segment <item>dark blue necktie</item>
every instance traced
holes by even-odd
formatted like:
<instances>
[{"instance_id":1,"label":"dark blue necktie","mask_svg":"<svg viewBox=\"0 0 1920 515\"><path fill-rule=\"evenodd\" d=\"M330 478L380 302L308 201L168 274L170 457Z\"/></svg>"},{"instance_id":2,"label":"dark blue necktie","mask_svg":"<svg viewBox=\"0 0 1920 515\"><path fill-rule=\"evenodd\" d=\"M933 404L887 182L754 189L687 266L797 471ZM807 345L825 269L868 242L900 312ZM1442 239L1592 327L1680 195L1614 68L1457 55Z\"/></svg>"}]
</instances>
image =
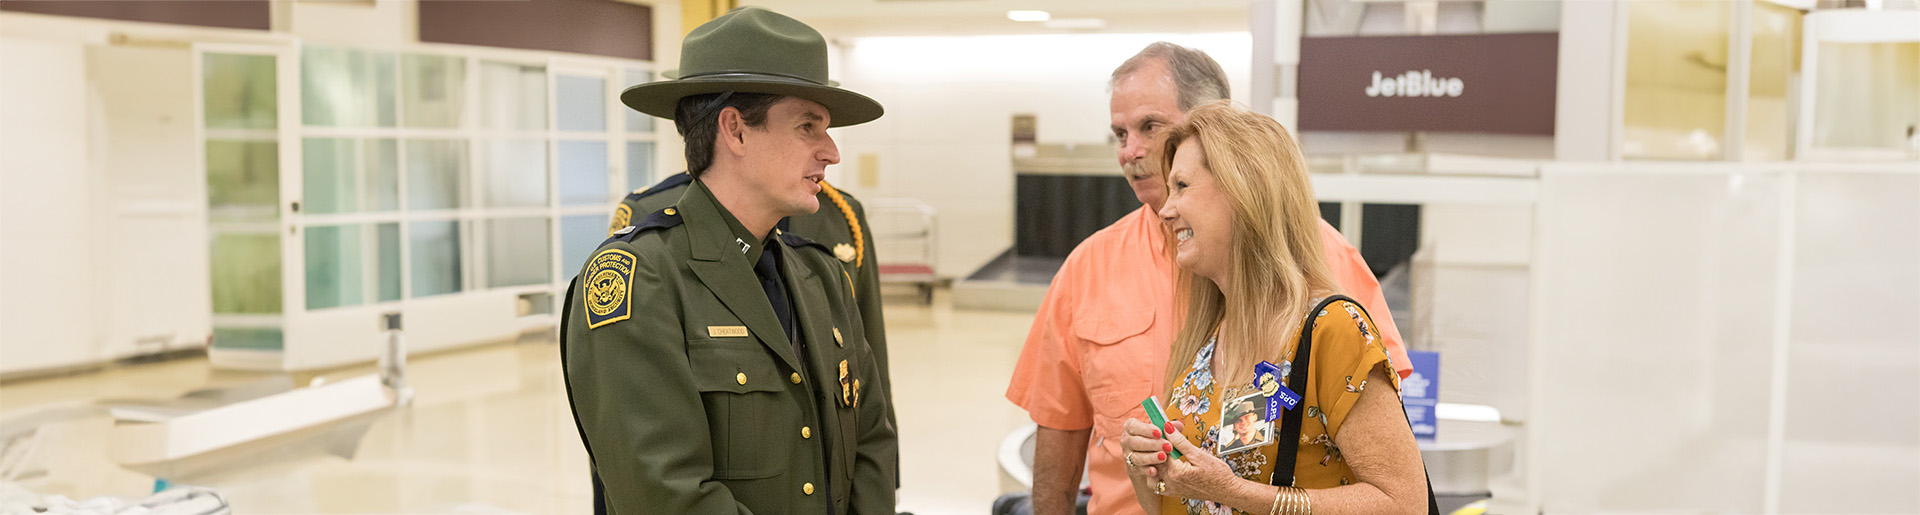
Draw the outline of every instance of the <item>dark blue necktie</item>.
<instances>
[{"instance_id":1,"label":"dark blue necktie","mask_svg":"<svg viewBox=\"0 0 1920 515\"><path fill-rule=\"evenodd\" d=\"M779 243L766 245L759 259L754 266L754 270L771 305L782 325L790 344L798 346L791 308L778 271L778 261Z\"/></svg>"}]
</instances>

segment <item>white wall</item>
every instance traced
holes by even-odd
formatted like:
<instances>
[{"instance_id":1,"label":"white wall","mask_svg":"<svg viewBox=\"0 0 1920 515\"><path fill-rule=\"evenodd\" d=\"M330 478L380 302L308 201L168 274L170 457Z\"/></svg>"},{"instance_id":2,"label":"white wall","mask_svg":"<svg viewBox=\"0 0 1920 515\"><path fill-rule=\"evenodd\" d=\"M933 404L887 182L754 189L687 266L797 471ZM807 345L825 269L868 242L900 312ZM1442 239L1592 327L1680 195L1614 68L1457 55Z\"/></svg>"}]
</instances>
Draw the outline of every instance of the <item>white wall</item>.
<instances>
[{"instance_id":1,"label":"white wall","mask_svg":"<svg viewBox=\"0 0 1920 515\"><path fill-rule=\"evenodd\" d=\"M1545 513L1644 512L1762 512L1776 494L1781 513L1913 513L1920 507L1920 370L1920 232L1920 176L1909 162L1870 173L1839 172L1811 166L1621 164L1580 168L1557 166L1543 171L1535 275L1535 333L1530 362L1532 407L1527 442L1534 498Z\"/></svg>"},{"instance_id":2,"label":"white wall","mask_svg":"<svg viewBox=\"0 0 1920 515\"><path fill-rule=\"evenodd\" d=\"M0 372L73 365L94 359L100 348L98 318L110 303L93 282L101 275L93 271L91 239L105 235L92 235L94 214L89 207L86 61L84 49L79 45L7 38L0 38L0 89L0 179Z\"/></svg>"},{"instance_id":3,"label":"white wall","mask_svg":"<svg viewBox=\"0 0 1920 515\"><path fill-rule=\"evenodd\" d=\"M1011 246L1014 178L1010 154L1010 118L1017 113L1037 114L1040 143L1101 143L1110 136L1106 81L1114 67L1153 41L1165 40L1205 50L1228 72L1235 100L1243 102L1248 88L1251 38L1246 32L1190 35L1112 34L854 38L840 43L836 68L843 86L877 99L888 109L885 117L867 124L846 128L836 137L844 163L829 172L830 182L863 198L906 197L926 201L939 211L939 274L963 277ZM872 184L859 184L855 167L863 153L878 157L878 179Z\"/></svg>"}]
</instances>

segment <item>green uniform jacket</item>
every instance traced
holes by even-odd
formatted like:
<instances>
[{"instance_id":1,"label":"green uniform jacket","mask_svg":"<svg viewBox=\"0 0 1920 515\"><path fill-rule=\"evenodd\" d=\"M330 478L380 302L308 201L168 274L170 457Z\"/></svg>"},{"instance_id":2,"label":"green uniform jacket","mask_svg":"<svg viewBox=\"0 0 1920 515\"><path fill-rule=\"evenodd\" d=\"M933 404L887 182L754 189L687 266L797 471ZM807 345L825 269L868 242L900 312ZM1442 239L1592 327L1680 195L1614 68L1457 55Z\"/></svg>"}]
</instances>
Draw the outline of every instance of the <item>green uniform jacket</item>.
<instances>
[{"instance_id":1,"label":"green uniform jacket","mask_svg":"<svg viewBox=\"0 0 1920 515\"><path fill-rule=\"evenodd\" d=\"M869 344L878 360L880 375L877 381L883 394L891 399L890 369L882 310L878 266L875 259L874 239L862 205L855 197L842 191L841 196L853 212L863 236L860 246L864 248L850 261L844 260L854 284L855 295ZM841 245L853 245L852 230L844 214L824 191L817 196L821 208L813 214L790 217L784 230L822 244L831 249ZM643 215L656 212L675 203L686 190L691 177L684 172L668 177L656 185L633 192L622 200L613 217L610 232L629 225L634 213Z\"/></svg>"},{"instance_id":2,"label":"green uniform jacket","mask_svg":"<svg viewBox=\"0 0 1920 515\"><path fill-rule=\"evenodd\" d=\"M826 247L782 232L782 275L799 337L807 346L806 360L789 341L721 206L696 182L675 207L658 211L602 244L570 286L561 335L561 351L571 405L595 472L596 511L628 515L659 513L824 513L893 514L898 446L887 396L877 395L880 373L841 263Z\"/></svg>"}]
</instances>

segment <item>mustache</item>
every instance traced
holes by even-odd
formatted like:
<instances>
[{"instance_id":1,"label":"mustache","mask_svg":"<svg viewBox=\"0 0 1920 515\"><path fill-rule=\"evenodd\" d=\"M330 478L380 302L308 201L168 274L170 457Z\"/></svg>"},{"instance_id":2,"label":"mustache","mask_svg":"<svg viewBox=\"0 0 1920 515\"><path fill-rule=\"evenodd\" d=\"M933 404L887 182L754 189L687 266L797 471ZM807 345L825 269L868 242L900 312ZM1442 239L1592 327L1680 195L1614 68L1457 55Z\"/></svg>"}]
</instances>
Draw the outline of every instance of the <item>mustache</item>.
<instances>
[{"instance_id":1,"label":"mustache","mask_svg":"<svg viewBox=\"0 0 1920 515\"><path fill-rule=\"evenodd\" d=\"M1123 174L1127 179L1132 180L1136 177L1150 174L1145 160L1137 160L1122 165Z\"/></svg>"}]
</instances>

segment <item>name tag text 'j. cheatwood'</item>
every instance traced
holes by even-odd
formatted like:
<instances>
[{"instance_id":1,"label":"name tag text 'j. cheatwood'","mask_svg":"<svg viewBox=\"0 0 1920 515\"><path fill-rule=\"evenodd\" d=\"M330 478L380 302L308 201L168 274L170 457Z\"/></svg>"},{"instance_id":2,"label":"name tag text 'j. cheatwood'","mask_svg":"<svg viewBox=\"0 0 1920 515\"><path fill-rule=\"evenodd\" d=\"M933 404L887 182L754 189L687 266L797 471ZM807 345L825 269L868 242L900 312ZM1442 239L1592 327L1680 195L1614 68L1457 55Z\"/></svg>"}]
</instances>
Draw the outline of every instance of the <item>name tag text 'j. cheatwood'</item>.
<instances>
[{"instance_id":1,"label":"name tag text 'j. cheatwood'","mask_svg":"<svg viewBox=\"0 0 1920 515\"><path fill-rule=\"evenodd\" d=\"M708 332L710 337L748 337L750 334L747 328L743 326L708 326Z\"/></svg>"}]
</instances>

